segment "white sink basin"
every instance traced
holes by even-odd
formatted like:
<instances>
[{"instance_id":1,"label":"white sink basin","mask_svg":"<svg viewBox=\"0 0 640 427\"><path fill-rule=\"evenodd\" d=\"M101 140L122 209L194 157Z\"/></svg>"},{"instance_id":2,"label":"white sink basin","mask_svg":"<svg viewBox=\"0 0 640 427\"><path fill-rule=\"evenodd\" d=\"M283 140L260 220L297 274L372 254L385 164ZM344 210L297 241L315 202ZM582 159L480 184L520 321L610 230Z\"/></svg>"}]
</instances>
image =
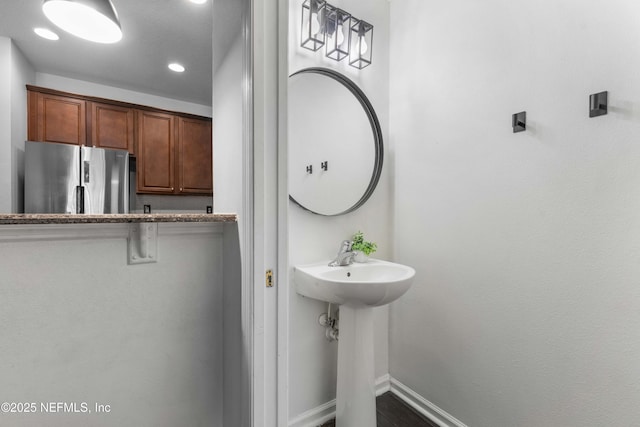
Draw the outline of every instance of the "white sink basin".
<instances>
[{"instance_id":1,"label":"white sink basin","mask_svg":"<svg viewBox=\"0 0 640 427\"><path fill-rule=\"evenodd\" d=\"M294 267L294 280L298 293L304 296L336 304L373 307L388 304L403 295L410 287L415 275L415 270L408 266L375 259L371 259L366 263L354 263L348 266L340 267L328 267L329 260L318 263Z\"/></svg>"},{"instance_id":2,"label":"white sink basin","mask_svg":"<svg viewBox=\"0 0 640 427\"><path fill-rule=\"evenodd\" d=\"M336 398L336 427L377 427L376 410L373 307L388 304L403 295L410 288L416 272L410 267L385 261L373 259L366 263L355 263L349 266L339 267L328 267L329 261L294 267L294 280L298 293L304 296L340 305L339 322L338 368Z\"/></svg>"}]
</instances>

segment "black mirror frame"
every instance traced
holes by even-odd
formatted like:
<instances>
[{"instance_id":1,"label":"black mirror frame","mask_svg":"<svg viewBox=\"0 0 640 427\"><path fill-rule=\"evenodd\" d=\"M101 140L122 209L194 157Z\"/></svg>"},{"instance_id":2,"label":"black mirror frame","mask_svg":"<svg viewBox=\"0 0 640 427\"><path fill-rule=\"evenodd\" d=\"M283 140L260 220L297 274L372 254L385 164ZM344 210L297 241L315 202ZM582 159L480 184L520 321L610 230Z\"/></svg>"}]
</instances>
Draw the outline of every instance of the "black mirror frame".
<instances>
[{"instance_id":1,"label":"black mirror frame","mask_svg":"<svg viewBox=\"0 0 640 427\"><path fill-rule=\"evenodd\" d=\"M314 73L330 77L345 86L357 99L365 111L370 123L372 130L375 148L375 156L373 172L368 186L361 198L351 207L341 212L334 214L324 214L316 212L307 208L300 203L290 194L289 199L303 209L314 214L327 217L343 215L354 211L361 207L371 196L376 188L380 178L382 170L384 157L384 147L381 126L372 104L362 90L351 80L345 76L333 70L320 67L310 67L292 73L289 78L299 74L308 73Z\"/></svg>"}]
</instances>

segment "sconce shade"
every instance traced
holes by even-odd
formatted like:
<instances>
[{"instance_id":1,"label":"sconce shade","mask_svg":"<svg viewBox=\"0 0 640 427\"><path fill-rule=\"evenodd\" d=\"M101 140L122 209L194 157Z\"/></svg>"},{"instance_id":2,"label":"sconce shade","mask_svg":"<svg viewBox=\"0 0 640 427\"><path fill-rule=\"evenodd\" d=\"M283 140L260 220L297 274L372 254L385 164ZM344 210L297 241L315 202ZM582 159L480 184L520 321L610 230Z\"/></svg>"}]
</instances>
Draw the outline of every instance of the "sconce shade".
<instances>
[{"instance_id":1,"label":"sconce shade","mask_svg":"<svg viewBox=\"0 0 640 427\"><path fill-rule=\"evenodd\" d=\"M325 22L326 2L323 0L305 0L302 9L301 32L301 46L311 50L316 51L322 47L325 43Z\"/></svg>"},{"instance_id":2,"label":"sconce shade","mask_svg":"<svg viewBox=\"0 0 640 427\"><path fill-rule=\"evenodd\" d=\"M350 42L351 36L351 15L342 9L336 8L327 3L326 10L326 56L337 61L340 61L349 55Z\"/></svg>"},{"instance_id":3,"label":"sconce shade","mask_svg":"<svg viewBox=\"0 0 640 427\"><path fill-rule=\"evenodd\" d=\"M122 37L120 22L115 8L110 0L44 0L42 7L44 13L50 21L65 31L84 39L99 43L114 43L119 41Z\"/></svg>"},{"instance_id":4,"label":"sconce shade","mask_svg":"<svg viewBox=\"0 0 640 427\"><path fill-rule=\"evenodd\" d=\"M354 19L353 18L354 23L351 27L350 48L350 53L349 64L359 69L362 69L371 64L372 60L373 42L372 44L373 32L373 25L361 20Z\"/></svg>"}]
</instances>

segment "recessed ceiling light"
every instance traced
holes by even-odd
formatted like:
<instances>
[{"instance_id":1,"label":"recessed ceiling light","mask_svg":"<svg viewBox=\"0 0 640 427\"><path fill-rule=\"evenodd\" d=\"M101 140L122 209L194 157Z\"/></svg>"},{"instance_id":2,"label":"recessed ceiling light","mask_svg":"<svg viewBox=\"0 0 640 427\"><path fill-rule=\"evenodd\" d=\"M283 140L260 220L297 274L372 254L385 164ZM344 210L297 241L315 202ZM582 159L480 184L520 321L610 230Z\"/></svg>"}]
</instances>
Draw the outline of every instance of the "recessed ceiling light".
<instances>
[{"instance_id":1,"label":"recessed ceiling light","mask_svg":"<svg viewBox=\"0 0 640 427\"><path fill-rule=\"evenodd\" d=\"M42 10L49 20L62 29L78 37L91 41L101 43L115 43L122 39L122 33L117 13L110 0L44 0Z\"/></svg>"},{"instance_id":2,"label":"recessed ceiling light","mask_svg":"<svg viewBox=\"0 0 640 427\"><path fill-rule=\"evenodd\" d=\"M193 3L198 4L202 4L206 3L207 0L189 0Z\"/></svg>"},{"instance_id":3,"label":"recessed ceiling light","mask_svg":"<svg viewBox=\"0 0 640 427\"><path fill-rule=\"evenodd\" d=\"M180 73L185 71L185 67L180 64L176 63L170 63L168 66L169 69L176 72L180 72Z\"/></svg>"},{"instance_id":4,"label":"recessed ceiling light","mask_svg":"<svg viewBox=\"0 0 640 427\"><path fill-rule=\"evenodd\" d=\"M50 40L59 40L59 36L55 33L45 28L35 28L34 31L37 35L43 38Z\"/></svg>"}]
</instances>

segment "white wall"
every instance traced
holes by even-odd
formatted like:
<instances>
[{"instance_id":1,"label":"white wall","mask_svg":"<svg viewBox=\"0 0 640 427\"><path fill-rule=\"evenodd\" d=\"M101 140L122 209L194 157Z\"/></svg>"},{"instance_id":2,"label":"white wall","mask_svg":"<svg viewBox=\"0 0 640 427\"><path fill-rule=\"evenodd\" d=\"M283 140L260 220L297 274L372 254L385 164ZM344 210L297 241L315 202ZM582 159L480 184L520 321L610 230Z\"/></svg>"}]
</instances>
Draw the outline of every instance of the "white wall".
<instances>
[{"instance_id":1,"label":"white wall","mask_svg":"<svg viewBox=\"0 0 640 427\"><path fill-rule=\"evenodd\" d=\"M237 277L226 269L239 263L237 253L224 250L231 247L222 230L234 231L219 224L159 224L158 259L157 264L127 265L127 239L129 226L125 224L96 225L0 226L0 296L2 300L0 346L3 362L0 368L3 402L37 402L38 412L29 414L2 414L2 426L46 425L51 426L166 426L191 425L222 426L223 334L223 287L238 288ZM105 414L47 414L40 411L40 402L87 402L92 409L94 403L109 404L112 412Z\"/></svg>"},{"instance_id":2,"label":"white wall","mask_svg":"<svg viewBox=\"0 0 640 427\"><path fill-rule=\"evenodd\" d=\"M381 179L373 195L365 205L355 212L337 217L323 217L308 213L290 202L289 215L289 232L290 266L333 258L337 252L340 242L361 229L369 239L377 242L379 249L375 256L383 259L391 257L391 238L390 234L391 204L389 169L390 158L386 157ZM289 414L292 419L304 412L317 407L335 398L337 359L337 342L329 343L324 339L324 328L317 323L318 316L326 310L326 304L299 296L295 291L295 286L292 279L289 284L290 301L289 338ZM373 64L361 71L349 66L346 60L339 63L324 57L324 50L313 52L300 47L300 18L302 1L289 1L289 74L306 67L319 66L333 69L342 73L354 81L366 94L375 109L381 124L385 145L388 138L388 76L389 3L385 0L366 1L342 0L331 3L374 25ZM388 321L387 308L376 309L375 321L376 325L376 375L381 376L388 373ZM308 127L308 123L289 123L289 126L303 126Z\"/></svg>"},{"instance_id":3,"label":"white wall","mask_svg":"<svg viewBox=\"0 0 640 427\"><path fill-rule=\"evenodd\" d=\"M640 214L640 80L640 3L618 0L604 2L499 0L438 2L396 0L391 3L391 144L395 162L394 233L395 260L417 267L417 279L411 291L390 308L390 367L392 376L471 427L636 425L640 416L640 340ZM588 95L608 89L611 107L608 116L588 119ZM513 135L510 125L511 113L527 110L528 131Z\"/></svg>"},{"instance_id":4,"label":"white wall","mask_svg":"<svg viewBox=\"0 0 640 427\"><path fill-rule=\"evenodd\" d=\"M212 110L211 106L192 103L149 94L91 82L38 72L36 75L36 85L39 86L88 96L92 96L132 103L173 111L193 114L207 117L211 117Z\"/></svg>"},{"instance_id":5,"label":"white wall","mask_svg":"<svg viewBox=\"0 0 640 427\"><path fill-rule=\"evenodd\" d=\"M11 212L11 149L12 145L11 138L11 53L12 43L10 38L0 37L0 186L2 197L0 197L0 212Z\"/></svg>"},{"instance_id":6,"label":"white wall","mask_svg":"<svg viewBox=\"0 0 640 427\"><path fill-rule=\"evenodd\" d=\"M224 57L219 59L214 53L214 60L217 60L214 75L214 93L213 102L216 119L213 126L214 156L214 189L215 201L214 208L217 213L237 212L242 208L243 192L243 170L242 166L243 158L243 121L242 88L243 42L242 33L238 35Z\"/></svg>"},{"instance_id":7,"label":"white wall","mask_svg":"<svg viewBox=\"0 0 640 427\"><path fill-rule=\"evenodd\" d=\"M0 212L10 213L23 211L23 182L24 170L23 163L24 141L26 140L27 100L25 85L32 83L35 79L35 73L31 65L10 38L0 37L0 196Z\"/></svg>"},{"instance_id":8,"label":"white wall","mask_svg":"<svg viewBox=\"0 0 640 427\"><path fill-rule=\"evenodd\" d=\"M234 237L225 240L225 254L236 254L237 264L225 266L225 277L238 285L224 287L224 373L223 377L224 391L224 426L250 427L252 417L251 404L250 375L253 363L252 356L246 348L246 337L251 336L243 322L243 317L248 317L250 313L243 313L247 306L248 296L243 294L243 283L249 280L243 276L243 268L246 274L247 259L242 259L241 250L243 239L242 231L246 225L247 219L244 215L243 206L244 201L243 132L244 119L243 110L243 70L244 40L240 26L230 47L220 45L216 40L221 27L215 25L215 20L222 16L236 21L240 24L242 20L241 12L248 4L240 5L231 1L215 1L214 5L213 98L213 113L215 117L213 127L214 212L219 213L239 213L239 223L227 226L225 237Z\"/></svg>"},{"instance_id":9,"label":"white wall","mask_svg":"<svg viewBox=\"0 0 640 427\"><path fill-rule=\"evenodd\" d=\"M27 98L26 85L35 81L35 71L33 67L16 45L12 41L11 58L11 138L12 148L11 153L12 175L11 199L12 205L10 212L23 212L24 208L24 143L27 139Z\"/></svg>"}]
</instances>

